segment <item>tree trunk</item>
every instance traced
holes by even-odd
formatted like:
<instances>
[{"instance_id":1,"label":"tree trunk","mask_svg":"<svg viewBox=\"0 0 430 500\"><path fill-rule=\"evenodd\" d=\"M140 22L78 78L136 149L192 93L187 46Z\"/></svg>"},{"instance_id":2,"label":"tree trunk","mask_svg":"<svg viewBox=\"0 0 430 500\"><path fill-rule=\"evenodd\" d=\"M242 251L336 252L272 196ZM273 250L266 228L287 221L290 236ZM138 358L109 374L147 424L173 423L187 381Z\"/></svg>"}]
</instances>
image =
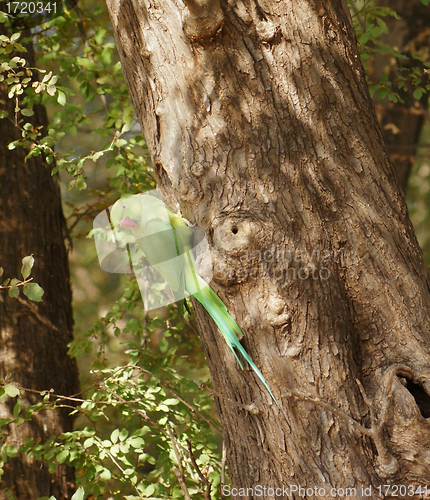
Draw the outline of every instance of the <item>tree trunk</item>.
<instances>
[{"instance_id":1,"label":"tree trunk","mask_svg":"<svg viewBox=\"0 0 430 500\"><path fill-rule=\"evenodd\" d=\"M67 252L64 242L65 221L62 213L60 189L56 178L51 176L51 169L42 156L33 157L25 162L26 151L19 147L9 152L7 144L22 137L20 131L13 122L15 103L7 97L4 86L0 86L0 101L9 114L9 118L0 120L0 262L4 270L4 277L20 277L21 259L27 255L34 254L35 262L32 275L45 291L42 303L30 302L23 294L17 299L9 298L4 291L0 294L0 378L4 379L10 373L10 380L27 389L39 391L53 389L56 394L70 395L79 391L76 362L67 356L67 345L72 339L73 323ZM70 498L74 490L74 470L62 464L50 475L47 463L40 463L24 454L18 454L16 458L7 460L4 475L1 479L0 499L10 498L5 491L10 488L18 500L34 500L42 496L54 496L57 500ZM7 436L3 436L4 443L18 448L30 438L44 442L52 435L58 435L72 429L72 418L68 415L71 410L64 409L53 411L46 411L36 414L31 421L18 426L9 424ZM47 117L44 107L36 106L32 119L35 126L47 127ZM27 392L22 397L23 409L42 400L40 396ZM0 405L0 418L12 418L12 410L15 400L9 400L9 404ZM30 66L35 67L32 47L27 45L28 52L26 56Z\"/></svg>"},{"instance_id":2,"label":"tree trunk","mask_svg":"<svg viewBox=\"0 0 430 500\"><path fill-rule=\"evenodd\" d=\"M387 99L380 100L375 92L374 99L378 120L382 128L390 159L394 165L397 177L402 188L405 193L409 176L413 163L422 129L428 112L428 95L425 94L418 100L413 97L414 88L409 84L405 90L398 91L404 102L393 103ZM412 54L419 53L423 55L427 54L430 40L430 8L422 4L420 0L378 0L377 5L385 7L390 7L398 13L402 19L398 20L392 17L386 19L389 33L380 38L386 43L409 56L410 60L401 62L401 66L411 71L413 67L424 68L421 62L412 58ZM394 57L383 54L375 54L371 65L372 73L371 77L374 82L380 81L384 73L388 73L389 81L393 82L398 77L396 68L400 63Z\"/></svg>"},{"instance_id":3,"label":"tree trunk","mask_svg":"<svg viewBox=\"0 0 430 500\"><path fill-rule=\"evenodd\" d=\"M241 371L218 331L201 309L197 310L201 334L216 392L232 488L232 498L257 498L256 485L268 488L290 487L288 498L336 498L331 488L357 488L357 493L338 494L343 498L379 498L380 484L425 485L430 479L430 412L429 325L430 295L426 269L393 168L389 162L361 66L350 16L345 2L327 1L184 0L186 7L178 0L107 0L128 87L141 122L161 188L172 208L178 203L185 217L206 230L213 256L214 278L212 284L243 331L243 345L257 364L283 409L279 410L249 368ZM282 498L280 491L266 489L263 499ZM373 487L370 497L364 492L363 487Z\"/></svg>"}]
</instances>

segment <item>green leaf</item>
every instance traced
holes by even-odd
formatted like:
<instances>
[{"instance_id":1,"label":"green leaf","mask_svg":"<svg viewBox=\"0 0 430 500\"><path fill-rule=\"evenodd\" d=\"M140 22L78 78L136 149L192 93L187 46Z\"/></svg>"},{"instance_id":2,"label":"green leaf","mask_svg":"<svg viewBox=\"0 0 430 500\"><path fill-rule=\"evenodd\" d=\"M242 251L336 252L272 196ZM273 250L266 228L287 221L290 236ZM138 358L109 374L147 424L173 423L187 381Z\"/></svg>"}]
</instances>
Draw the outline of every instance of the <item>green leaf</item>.
<instances>
[{"instance_id":1,"label":"green leaf","mask_svg":"<svg viewBox=\"0 0 430 500\"><path fill-rule=\"evenodd\" d=\"M5 392L8 396L12 398L18 396L20 393L20 391L16 385L12 383L8 384L4 387Z\"/></svg>"},{"instance_id":2,"label":"green leaf","mask_svg":"<svg viewBox=\"0 0 430 500\"><path fill-rule=\"evenodd\" d=\"M21 111L20 111L22 115L27 116L32 116L34 115L34 111L31 109L21 109Z\"/></svg>"},{"instance_id":3,"label":"green leaf","mask_svg":"<svg viewBox=\"0 0 430 500\"><path fill-rule=\"evenodd\" d=\"M1 266L0 268L0 276L2 276L4 272L4 270Z\"/></svg>"},{"instance_id":4,"label":"green leaf","mask_svg":"<svg viewBox=\"0 0 430 500\"><path fill-rule=\"evenodd\" d=\"M426 6L429 5L430 1L430 0L421 0L421 3Z\"/></svg>"},{"instance_id":5,"label":"green leaf","mask_svg":"<svg viewBox=\"0 0 430 500\"><path fill-rule=\"evenodd\" d=\"M71 500L83 500L85 495L85 491L84 488L80 487L74 494L71 498Z\"/></svg>"},{"instance_id":6,"label":"green leaf","mask_svg":"<svg viewBox=\"0 0 430 500\"><path fill-rule=\"evenodd\" d=\"M104 480L108 481L112 478L111 473L108 469L105 468L100 474L100 478Z\"/></svg>"},{"instance_id":7,"label":"green leaf","mask_svg":"<svg viewBox=\"0 0 430 500\"><path fill-rule=\"evenodd\" d=\"M199 458L200 463L203 463L204 464L209 462L210 461L210 457L206 454L202 453Z\"/></svg>"},{"instance_id":8,"label":"green leaf","mask_svg":"<svg viewBox=\"0 0 430 500\"><path fill-rule=\"evenodd\" d=\"M22 399L19 398L14 406L13 411L13 417L16 419L18 416L21 410L22 404Z\"/></svg>"},{"instance_id":9,"label":"green leaf","mask_svg":"<svg viewBox=\"0 0 430 500\"><path fill-rule=\"evenodd\" d=\"M100 27L94 37L95 41L100 45L102 44L106 36L107 32L106 28Z\"/></svg>"},{"instance_id":10,"label":"green leaf","mask_svg":"<svg viewBox=\"0 0 430 500\"><path fill-rule=\"evenodd\" d=\"M60 464L64 463L67 458L69 455L69 451L68 449L64 449L58 454L56 458L58 463Z\"/></svg>"},{"instance_id":11,"label":"green leaf","mask_svg":"<svg viewBox=\"0 0 430 500\"><path fill-rule=\"evenodd\" d=\"M18 287L16 286L11 286L8 293L9 297L13 298L17 298L19 296L20 292Z\"/></svg>"},{"instance_id":12,"label":"green leaf","mask_svg":"<svg viewBox=\"0 0 430 500\"><path fill-rule=\"evenodd\" d=\"M88 437L83 444L84 449L89 448L94 445L94 438L92 437Z\"/></svg>"},{"instance_id":13,"label":"green leaf","mask_svg":"<svg viewBox=\"0 0 430 500\"><path fill-rule=\"evenodd\" d=\"M414 98L418 100L421 99L421 98L423 94L423 90L421 88L417 88L417 90L416 88L413 94Z\"/></svg>"},{"instance_id":14,"label":"green leaf","mask_svg":"<svg viewBox=\"0 0 430 500\"><path fill-rule=\"evenodd\" d=\"M128 430L124 428L125 429L122 429L119 435L119 437L120 441L124 441L128 436Z\"/></svg>"},{"instance_id":15,"label":"green leaf","mask_svg":"<svg viewBox=\"0 0 430 500\"><path fill-rule=\"evenodd\" d=\"M164 337L160 339L159 344L159 348L162 353L166 353L169 345L167 340Z\"/></svg>"},{"instance_id":16,"label":"green leaf","mask_svg":"<svg viewBox=\"0 0 430 500\"><path fill-rule=\"evenodd\" d=\"M6 118L8 116L8 112L4 110L0 110L0 119Z\"/></svg>"},{"instance_id":17,"label":"green leaf","mask_svg":"<svg viewBox=\"0 0 430 500\"><path fill-rule=\"evenodd\" d=\"M34 264L34 258L31 254L30 256L27 256L22 259L22 264L21 273L25 281L29 276L30 276L32 268Z\"/></svg>"},{"instance_id":18,"label":"green leaf","mask_svg":"<svg viewBox=\"0 0 430 500\"><path fill-rule=\"evenodd\" d=\"M100 70L100 67L95 63L86 58L78 57L76 59L77 63L85 69L89 71L94 71L96 72Z\"/></svg>"},{"instance_id":19,"label":"green leaf","mask_svg":"<svg viewBox=\"0 0 430 500\"><path fill-rule=\"evenodd\" d=\"M101 61L103 65L105 67L112 63L113 56L113 51L111 48L107 47L105 47L101 55Z\"/></svg>"},{"instance_id":20,"label":"green leaf","mask_svg":"<svg viewBox=\"0 0 430 500\"><path fill-rule=\"evenodd\" d=\"M11 445L7 445L5 448L5 451L7 456L12 458L16 457L16 456L18 452L17 448Z\"/></svg>"},{"instance_id":21,"label":"green leaf","mask_svg":"<svg viewBox=\"0 0 430 500\"><path fill-rule=\"evenodd\" d=\"M66 102L66 98L65 93L60 90L57 89L57 94L58 92L57 99L58 103L63 106L65 106Z\"/></svg>"},{"instance_id":22,"label":"green leaf","mask_svg":"<svg viewBox=\"0 0 430 500\"><path fill-rule=\"evenodd\" d=\"M51 84L48 84L46 88L48 94L52 96L54 96L56 92L56 86Z\"/></svg>"},{"instance_id":23,"label":"green leaf","mask_svg":"<svg viewBox=\"0 0 430 500\"><path fill-rule=\"evenodd\" d=\"M165 405L172 406L179 404L179 400L175 398L170 398L172 399L167 399L163 402Z\"/></svg>"},{"instance_id":24,"label":"green leaf","mask_svg":"<svg viewBox=\"0 0 430 500\"><path fill-rule=\"evenodd\" d=\"M154 492L155 490L155 486L152 484L145 489L144 493L146 497L147 497L151 496Z\"/></svg>"},{"instance_id":25,"label":"green leaf","mask_svg":"<svg viewBox=\"0 0 430 500\"><path fill-rule=\"evenodd\" d=\"M388 95L389 91L389 89L385 88L383 88L379 90L378 95L379 99L383 99Z\"/></svg>"},{"instance_id":26,"label":"green leaf","mask_svg":"<svg viewBox=\"0 0 430 500\"><path fill-rule=\"evenodd\" d=\"M138 437L133 437L128 441L133 448L142 448L145 443L145 442L142 438Z\"/></svg>"},{"instance_id":27,"label":"green leaf","mask_svg":"<svg viewBox=\"0 0 430 500\"><path fill-rule=\"evenodd\" d=\"M31 300L36 302L40 302L42 301L42 297L44 293L43 289L36 283L30 283L25 285L24 284L24 289L23 291L26 296Z\"/></svg>"},{"instance_id":28,"label":"green leaf","mask_svg":"<svg viewBox=\"0 0 430 500\"><path fill-rule=\"evenodd\" d=\"M111 437L111 442L115 444L116 443L117 443L119 436L119 429L116 429L112 432Z\"/></svg>"},{"instance_id":29,"label":"green leaf","mask_svg":"<svg viewBox=\"0 0 430 500\"><path fill-rule=\"evenodd\" d=\"M19 39L21 35L21 33L14 33L10 38L10 42L13 43Z\"/></svg>"}]
</instances>

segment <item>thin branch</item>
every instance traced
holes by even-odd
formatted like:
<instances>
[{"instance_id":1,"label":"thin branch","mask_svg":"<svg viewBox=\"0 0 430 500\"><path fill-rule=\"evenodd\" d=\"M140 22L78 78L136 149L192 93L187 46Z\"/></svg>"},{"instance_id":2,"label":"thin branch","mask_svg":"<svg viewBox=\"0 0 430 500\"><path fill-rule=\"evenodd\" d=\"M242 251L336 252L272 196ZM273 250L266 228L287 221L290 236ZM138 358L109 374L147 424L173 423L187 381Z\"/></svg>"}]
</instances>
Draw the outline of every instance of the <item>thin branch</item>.
<instances>
[{"instance_id":1,"label":"thin branch","mask_svg":"<svg viewBox=\"0 0 430 500\"><path fill-rule=\"evenodd\" d=\"M362 18L361 19L360 12L362 11L359 11L354 3L351 3L351 8L354 14L352 17L352 18L357 17L357 20L363 33L365 32L365 25Z\"/></svg>"},{"instance_id":2,"label":"thin branch","mask_svg":"<svg viewBox=\"0 0 430 500\"><path fill-rule=\"evenodd\" d=\"M188 438L186 441L187 443L190 459L198 475L201 480L206 486L206 490L204 494L204 496L205 500L210 500L211 483L202 473L195 460L195 458L192 449L191 441Z\"/></svg>"},{"instance_id":3,"label":"thin branch","mask_svg":"<svg viewBox=\"0 0 430 500\"><path fill-rule=\"evenodd\" d=\"M191 500L191 499L186 483L185 478L184 471L181 458L178 449L176 445L176 441L173 435L170 424L167 424L167 431L170 439L172 443L173 450L178 464L179 470L175 467L172 468L174 472L177 477L181 487L181 489L186 500ZM196 470L198 471L198 467Z\"/></svg>"},{"instance_id":4,"label":"thin branch","mask_svg":"<svg viewBox=\"0 0 430 500\"><path fill-rule=\"evenodd\" d=\"M228 397L217 392L213 389L209 389L205 384L195 380L194 382L201 388L207 391L210 395L214 395L220 399L223 399L242 409L244 409L254 414L259 414L260 411L256 404L253 402L250 404L243 404L231 399Z\"/></svg>"},{"instance_id":5,"label":"thin branch","mask_svg":"<svg viewBox=\"0 0 430 500\"><path fill-rule=\"evenodd\" d=\"M16 284L12 285L0 285L0 289L9 289L15 286L17 287L26 285L28 283L34 279L31 277L26 279L23 281L18 281Z\"/></svg>"},{"instance_id":6,"label":"thin branch","mask_svg":"<svg viewBox=\"0 0 430 500\"><path fill-rule=\"evenodd\" d=\"M222 452L221 471L221 491L222 499L224 499L223 491L223 487L225 484L225 476L226 456L226 448L224 440L223 439L222 448Z\"/></svg>"},{"instance_id":7,"label":"thin branch","mask_svg":"<svg viewBox=\"0 0 430 500\"><path fill-rule=\"evenodd\" d=\"M307 402L311 403L317 406L321 407L326 410L345 420L364 434L372 437L373 433L372 429L369 429L360 424L351 417L341 410L334 407L328 403L322 401L305 395L296 391L289 391L289 392L282 394L281 397L289 397L293 396L298 399Z\"/></svg>"}]
</instances>

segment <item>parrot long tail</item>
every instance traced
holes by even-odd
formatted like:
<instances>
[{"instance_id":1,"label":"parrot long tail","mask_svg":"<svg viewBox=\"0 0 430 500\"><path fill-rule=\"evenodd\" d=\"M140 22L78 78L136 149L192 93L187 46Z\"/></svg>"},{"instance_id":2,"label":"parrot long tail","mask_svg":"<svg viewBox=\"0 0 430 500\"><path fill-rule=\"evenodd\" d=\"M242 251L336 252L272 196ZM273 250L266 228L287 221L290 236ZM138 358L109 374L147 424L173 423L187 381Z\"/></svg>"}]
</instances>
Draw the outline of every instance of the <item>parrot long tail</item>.
<instances>
[{"instance_id":1,"label":"parrot long tail","mask_svg":"<svg viewBox=\"0 0 430 500\"><path fill-rule=\"evenodd\" d=\"M198 276L202 282L200 290L193 294L196 299L200 302L213 319L221 332L227 344L231 349L241 368L244 369L240 361L235 350L237 350L252 368L267 390L278 407L280 406L272 393L263 375L242 346L237 338L236 334L241 335L241 330L228 312L226 306L212 289Z\"/></svg>"}]
</instances>

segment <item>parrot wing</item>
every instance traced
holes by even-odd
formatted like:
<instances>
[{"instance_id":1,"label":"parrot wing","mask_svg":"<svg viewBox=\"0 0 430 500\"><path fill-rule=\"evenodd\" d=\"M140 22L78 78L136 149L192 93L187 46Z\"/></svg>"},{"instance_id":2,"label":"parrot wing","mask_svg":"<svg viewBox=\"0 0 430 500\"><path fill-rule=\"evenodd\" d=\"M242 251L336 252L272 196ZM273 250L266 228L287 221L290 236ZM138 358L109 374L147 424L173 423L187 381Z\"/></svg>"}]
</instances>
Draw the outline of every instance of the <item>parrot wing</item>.
<instances>
[{"instance_id":1,"label":"parrot wing","mask_svg":"<svg viewBox=\"0 0 430 500\"><path fill-rule=\"evenodd\" d=\"M237 352L247 361L274 401L279 406L261 372L239 342L237 335L242 335L241 330L228 312L226 307L218 296L195 270L195 261L192 248L193 229L189 227L181 215L173 213L158 197L147 195L139 195L116 203L111 212L111 220L120 221L119 225L129 227L150 265L156 269L173 290L177 297L184 298L184 289L200 302L213 319L242 369L243 368Z\"/></svg>"},{"instance_id":2,"label":"parrot wing","mask_svg":"<svg viewBox=\"0 0 430 500\"><path fill-rule=\"evenodd\" d=\"M185 286L183 273L184 263L183 253L173 228L156 219L150 221L144 226L143 231L131 230L136 238L136 242L142 250L149 264L158 271L176 293Z\"/></svg>"}]
</instances>

